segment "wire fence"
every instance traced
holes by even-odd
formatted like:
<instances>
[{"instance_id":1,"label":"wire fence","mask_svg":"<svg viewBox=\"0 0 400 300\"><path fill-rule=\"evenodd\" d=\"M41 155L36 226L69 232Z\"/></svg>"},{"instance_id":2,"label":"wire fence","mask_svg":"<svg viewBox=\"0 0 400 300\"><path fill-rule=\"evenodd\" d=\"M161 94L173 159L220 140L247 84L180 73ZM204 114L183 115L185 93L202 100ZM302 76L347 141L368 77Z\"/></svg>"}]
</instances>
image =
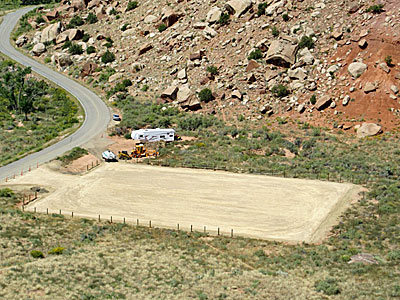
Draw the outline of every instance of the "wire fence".
<instances>
[{"instance_id":1,"label":"wire fence","mask_svg":"<svg viewBox=\"0 0 400 300\"><path fill-rule=\"evenodd\" d=\"M68 217L72 219L75 218L88 218L95 219L98 223L105 222L112 224L127 224L134 225L138 227L145 227L151 229L159 228L175 230L178 232L184 232L200 234L207 236L215 236L234 237L234 230L231 228L227 230L227 229L223 227L213 226L206 226L184 225L181 223L177 223L173 226L169 226L164 224L159 224L151 220L148 220L136 218L128 218L119 216L117 217L110 215L103 215L99 214L96 216L89 216L73 212L74 211L56 210L49 210L49 208L41 210L37 209L37 207L33 207L28 211L35 214L44 214L48 215ZM23 212L27 211L26 206L28 203L22 205L21 209ZM37 199L37 193L35 200Z\"/></svg>"}]
</instances>

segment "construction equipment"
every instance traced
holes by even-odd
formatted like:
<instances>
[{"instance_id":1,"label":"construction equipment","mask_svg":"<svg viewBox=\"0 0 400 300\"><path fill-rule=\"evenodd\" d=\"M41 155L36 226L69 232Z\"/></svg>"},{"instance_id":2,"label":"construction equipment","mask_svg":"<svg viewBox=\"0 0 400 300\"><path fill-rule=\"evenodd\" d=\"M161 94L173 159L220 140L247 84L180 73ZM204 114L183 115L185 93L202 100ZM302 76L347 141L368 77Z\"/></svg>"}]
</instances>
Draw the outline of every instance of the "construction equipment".
<instances>
[{"instance_id":1,"label":"construction equipment","mask_svg":"<svg viewBox=\"0 0 400 300\"><path fill-rule=\"evenodd\" d=\"M118 154L118 158L121 160L128 160L132 159L132 157L129 153L128 155L128 151L119 151Z\"/></svg>"},{"instance_id":2,"label":"construction equipment","mask_svg":"<svg viewBox=\"0 0 400 300\"><path fill-rule=\"evenodd\" d=\"M134 150L132 151L131 156L133 158L154 157L157 157L159 153L155 150L150 150L146 148L143 144L139 144L137 145L136 145Z\"/></svg>"}]
</instances>

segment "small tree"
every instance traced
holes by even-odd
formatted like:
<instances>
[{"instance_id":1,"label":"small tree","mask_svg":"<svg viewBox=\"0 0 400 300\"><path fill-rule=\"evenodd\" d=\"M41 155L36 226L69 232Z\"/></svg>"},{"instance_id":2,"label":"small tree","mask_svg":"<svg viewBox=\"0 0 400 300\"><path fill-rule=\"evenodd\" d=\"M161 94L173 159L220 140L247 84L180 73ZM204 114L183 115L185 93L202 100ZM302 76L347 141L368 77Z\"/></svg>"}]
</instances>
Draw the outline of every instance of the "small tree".
<instances>
[{"instance_id":1,"label":"small tree","mask_svg":"<svg viewBox=\"0 0 400 300\"><path fill-rule=\"evenodd\" d=\"M218 75L218 71L217 67L213 66L208 66L207 68L207 72L208 72L212 75L214 75L212 76Z\"/></svg>"},{"instance_id":2,"label":"small tree","mask_svg":"<svg viewBox=\"0 0 400 300\"><path fill-rule=\"evenodd\" d=\"M111 52L107 50L102 56L101 59L102 62L106 64L107 63L113 62L115 59L115 55Z\"/></svg>"},{"instance_id":3,"label":"small tree","mask_svg":"<svg viewBox=\"0 0 400 300\"><path fill-rule=\"evenodd\" d=\"M86 52L87 54L91 54L96 52L96 48L93 46L88 46Z\"/></svg>"},{"instance_id":4,"label":"small tree","mask_svg":"<svg viewBox=\"0 0 400 300\"><path fill-rule=\"evenodd\" d=\"M287 87L281 84L277 85L275 85L272 89L272 93L277 97L282 98L288 95L289 95L289 91Z\"/></svg>"},{"instance_id":5,"label":"small tree","mask_svg":"<svg viewBox=\"0 0 400 300\"><path fill-rule=\"evenodd\" d=\"M138 2L136 1L131 1L128 3L127 10L128 11L130 11L138 7Z\"/></svg>"},{"instance_id":6,"label":"small tree","mask_svg":"<svg viewBox=\"0 0 400 300\"><path fill-rule=\"evenodd\" d=\"M258 13L257 11L258 16L264 15L265 13L265 11L268 5L267 3L259 3L258 6Z\"/></svg>"},{"instance_id":7,"label":"small tree","mask_svg":"<svg viewBox=\"0 0 400 300\"><path fill-rule=\"evenodd\" d=\"M44 258L44 255L41 251L37 250L32 250L30 253L33 258Z\"/></svg>"},{"instance_id":8,"label":"small tree","mask_svg":"<svg viewBox=\"0 0 400 300\"><path fill-rule=\"evenodd\" d=\"M389 55L385 57L385 61L388 66L391 67L393 66L393 61L391 56Z\"/></svg>"},{"instance_id":9,"label":"small tree","mask_svg":"<svg viewBox=\"0 0 400 300\"><path fill-rule=\"evenodd\" d=\"M97 16L94 13L90 12L87 18L87 21L89 24L93 24L97 22L98 20Z\"/></svg>"},{"instance_id":10,"label":"small tree","mask_svg":"<svg viewBox=\"0 0 400 300\"><path fill-rule=\"evenodd\" d=\"M310 101L313 106L316 102L316 95L315 94L311 96Z\"/></svg>"},{"instance_id":11,"label":"small tree","mask_svg":"<svg viewBox=\"0 0 400 300\"><path fill-rule=\"evenodd\" d=\"M67 29L76 28L74 27L82 26L84 23L83 19L79 16L74 16L70 21L68 25L67 24Z\"/></svg>"},{"instance_id":12,"label":"small tree","mask_svg":"<svg viewBox=\"0 0 400 300\"><path fill-rule=\"evenodd\" d=\"M223 26L223 25L227 25L228 24L230 19L230 15L227 13L222 13L217 23Z\"/></svg>"},{"instance_id":13,"label":"small tree","mask_svg":"<svg viewBox=\"0 0 400 300\"><path fill-rule=\"evenodd\" d=\"M315 44L312 37L310 36L303 36L298 46L300 50L301 49L306 48L310 49L314 48Z\"/></svg>"},{"instance_id":14,"label":"small tree","mask_svg":"<svg viewBox=\"0 0 400 300\"><path fill-rule=\"evenodd\" d=\"M166 30L167 29L167 25L163 23L161 23L157 28L159 32L162 32Z\"/></svg>"},{"instance_id":15,"label":"small tree","mask_svg":"<svg viewBox=\"0 0 400 300\"><path fill-rule=\"evenodd\" d=\"M248 60L257 60L262 58L263 56L263 55L260 49L256 48L258 49L253 50L248 57Z\"/></svg>"},{"instance_id":16,"label":"small tree","mask_svg":"<svg viewBox=\"0 0 400 300\"><path fill-rule=\"evenodd\" d=\"M72 43L68 49L69 53L73 55L79 55L83 53L83 49L82 46L74 43Z\"/></svg>"},{"instance_id":17,"label":"small tree","mask_svg":"<svg viewBox=\"0 0 400 300\"><path fill-rule=\"evenodd\" d=\"M383 10L384 4L376 4L378 5L373 5L368 8L367 11L367 12L371 12L375 14L379 14L384 11Z\"/></svg>"},{"instance_id":18,"label":"small tree","mask_svg":"<svg viewBox=\"0 0 400 300\"><path fill-rule=\"evenodd\" d=\"M279 31L275 25L272 29L272 34L274 37L278 37L279 35Z\"/></svg>"},{"instance_id":19,"label":"small tree","mask_svg":"<svg viewBox=\"0 0 400 300\"><path fill-rule=\"evenodd\" d=\"M198 95L199 99L203 102L208 102L214 99L212 92L209 88L204 88L203 91L202 89Z\"/></svg>"},{"instance_id":20,"label":"small tree","mask_svg":"<svg viewBox=\"0 0 400 300\"><path fill-rule=\"evenodd\" d=\"M285 22L289 21L289 18L288 13L287 15L286 13L282 15L282 17Z\"/></svg>"}]
</instances>

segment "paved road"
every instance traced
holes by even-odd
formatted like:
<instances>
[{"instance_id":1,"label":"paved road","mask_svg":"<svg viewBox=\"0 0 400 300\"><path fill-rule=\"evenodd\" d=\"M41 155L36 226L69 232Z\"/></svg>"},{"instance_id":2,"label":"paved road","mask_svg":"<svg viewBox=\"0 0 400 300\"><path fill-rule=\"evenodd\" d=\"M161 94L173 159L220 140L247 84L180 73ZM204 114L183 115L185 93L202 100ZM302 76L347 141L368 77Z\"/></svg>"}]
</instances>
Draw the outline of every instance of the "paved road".
<instances>
[{"instance_id":1,"label":"paved road","mask_svg":"<svg viewBox=\"0 0 400 300\"><path fill-rule=\"evenodd\" d=\"M5 16L0 27L0 52L1 52L22 65L31 67L33 71L55 83L76 97L80 102L85 112L86 118L83 124L76 132L57 143L39 152L34 153L17 161L0 168L0 180L3 181L5 177L9 177L15 174L20 174L22 170L25 171L31 166L44 163L62 154L76 146L80 146L102 133L106 128L110 120L110 112L108 108L96 94L72 80L29 58L16 50L10 43L10 35L20 17L32 9L28 7L16 11Z\"/></svg>"}]
</instances>

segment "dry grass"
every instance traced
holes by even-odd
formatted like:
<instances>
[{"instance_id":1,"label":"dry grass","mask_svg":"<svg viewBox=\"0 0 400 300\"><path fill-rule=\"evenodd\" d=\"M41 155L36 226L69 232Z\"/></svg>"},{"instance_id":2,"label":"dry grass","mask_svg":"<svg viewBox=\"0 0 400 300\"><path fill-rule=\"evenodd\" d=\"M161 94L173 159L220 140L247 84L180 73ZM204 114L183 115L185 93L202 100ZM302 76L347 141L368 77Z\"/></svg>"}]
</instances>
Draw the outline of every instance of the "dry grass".
<instances>
[{"instance_id":1,"label":"dry grass","mask_svg":"<svg viewBox=\"0 0 400 300\"><path fill-rule=\"evenodd\" d=\"M73 219L55 215L24 213L12 207L18 198L0 198L0 298L5 299L109 299L295 299L315 299L330 298L316 291L314 282L327 277L336 278L341 292L335 299L387 299L393 291L393 280L397 273L383 262L377 266L349 265L340 259L342 251L324 246L296 245L292 246L279 243L248 239L223 237L213 238L197 233L191 234L169 230L155 229L83 219ZM49 255L47 251L59 246L66 248L62 255ZM30 250L41 250L45 256L42 260L30 257Z\"/></svg>"}]
</instances>

